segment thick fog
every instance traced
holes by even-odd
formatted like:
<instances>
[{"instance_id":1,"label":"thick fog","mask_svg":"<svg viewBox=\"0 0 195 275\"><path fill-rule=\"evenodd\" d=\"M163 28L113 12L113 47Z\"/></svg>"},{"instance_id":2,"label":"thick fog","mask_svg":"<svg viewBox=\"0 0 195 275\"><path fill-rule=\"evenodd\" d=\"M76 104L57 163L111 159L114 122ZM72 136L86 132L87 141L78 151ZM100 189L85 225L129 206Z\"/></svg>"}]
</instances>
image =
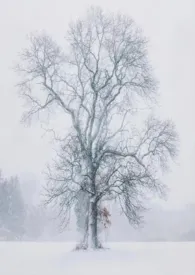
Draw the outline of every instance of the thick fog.
<instances>
[{"instance_id":1,"label":"thick fog","mask_svg":"<svg viewBox=\"0 0 195 275\"><path fill-rule=\"evenodd\" d=\"M195 115L194 104L195 97L194 93L195 89L195 56L194 51L195 47L194 18L195 2L191 0L182 1L128 0L112 1L108 0L90 1L85 0L68 2L60 0L53 1L49 0L19 1L10 0L1 3L0 16L0 30L1 34L0 53L1 58L0 67L0 151L0 168L3 178L9 178L16 175L19 179L19 188L21 192L23 208L28 211L28 217L24 219L25 240L66 241L72 241L78 238L74 215L69 226L59 234L59 221L55 218L55 209L45 210L41 204L44 181L43 171L52 158L54 153L50 138L35 120L29 129L20 123L21 116L23 112L23 102L18 96L16 89L17 77L13 70L14 65L18 60L18 54L26 45L26 36L33 31L45 30L62 45L64 36L69 22L84 13L89 5L99 5L107 10L124 12L133 18L150 40L149 52L155 74L160 82L160 104L156 107L159 114L163 117L172 119L176 125L180 138L180 152L176 163L172 164L170 171L163 179L169 189L167 201L153 199L148 206L149 210L144 215L145 223L143 228L133 229L119 211L115 205L111 206L112 220L112 226L101 235L104 240L115 241L178 241L195 240L195 187L194 182L195 174L194 170L195 160L194 156L195 148L195 125L192 120ZM54 119L53 123L60 129L62 121Z\"/></svg>"}]
</instances>

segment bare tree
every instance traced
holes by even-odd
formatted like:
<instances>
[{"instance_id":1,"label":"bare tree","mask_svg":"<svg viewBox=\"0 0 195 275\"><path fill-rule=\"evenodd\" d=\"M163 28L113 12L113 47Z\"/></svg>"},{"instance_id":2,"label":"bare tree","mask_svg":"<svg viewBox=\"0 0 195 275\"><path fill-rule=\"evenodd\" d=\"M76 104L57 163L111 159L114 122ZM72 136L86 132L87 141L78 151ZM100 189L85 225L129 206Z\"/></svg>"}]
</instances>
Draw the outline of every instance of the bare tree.
<instances>
[{"instance_id":1,"label":"bare tree","mask_svg":"<svg viewBox=\"0 0 195 275\"><path fill-rule=\"evenodd\" d=\"M98 238L98 220L102 212L101 205L104 200L118 200L122 210L131 223L139 223L141 218L140 214L143 209L143 205L141 199L146 189L159 192L164 191L164 185L158 180L160 168L166 168L169 158L176 156L176 147L177 135L173 124L169 121L163 121L150 117L145 123L143 131L139 131L132 127L133 113L137 107L137 102L154 99L157 87L148 59L147 48L147 41L131 19L122 15L108 15L98 8L91 8L84 20L79 20L75 23L70 24L67 39L68 45L67 54L48 36L44 34L30 36L30 47L22 52L22 59L18 68L23 77L19 85L21 94L30 103L30 107L23 118L28 119L35 115L41 115L46 109L50 111L60 107L63 112L71 117L72 127L69 133L63 140L54 166L48 169L47 203L57 203L64 223L68 222L72 208L77 202L82 192L86 208L86 228L85 233L91 232L91 245L95 248L100 246ZM88 236L85 240L87 246Z\"/></svg>"}]
</instances>

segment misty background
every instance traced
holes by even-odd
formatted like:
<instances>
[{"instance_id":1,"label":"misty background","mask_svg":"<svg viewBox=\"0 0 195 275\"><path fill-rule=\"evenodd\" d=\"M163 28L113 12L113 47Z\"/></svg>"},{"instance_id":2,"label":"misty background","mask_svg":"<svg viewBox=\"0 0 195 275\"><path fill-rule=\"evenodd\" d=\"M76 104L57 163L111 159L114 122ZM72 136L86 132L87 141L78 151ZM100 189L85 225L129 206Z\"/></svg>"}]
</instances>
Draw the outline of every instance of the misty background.
<instances>
[{"instance_id":1,"label":"misty background","mask_svg":"<svg viewBox=\"0 0 195 275\"><path fill-rule=\"evenodd\" d=\"M130 227L124 217L120 216L114 205L112 211L112 226L105 234L104 239L112 241L130 241L134 240L147 241L160 241L195 240L195 187L194 182L195 174L194 163L195 141L195 125L192 120L195 116L194 103L195 80L194 76L195 70L195 56L194 51L195 45L194 18L195 2L191 0L182 1L170 0L159 1L151 0L146 1L142 0L116 1L105 0L95 1L74 1L68 2L59 0L53 1L49 0L19 1L10 0L6 1L1 1L0 20L1 41L0 46L0 128L0 167L5 177L18 176L25 208L29 209L30 216L29 220L25 220L25 228L32 232L27 235L25 240L64 240L69 241L74 240L77 236L74 217L67 230L59 234L58 221L52 218L56 215L51 211L46 211L39 208L41 198L40 194L44 179L43 171L47 162L51 160L54 153L50 138L36 121L30 128L25 127L19 123L23 110L23 102L19 99L15 85L17 81L17 77L12 68L18 60L18 54L26 45L26 36L33 31L45 30L53 37L62 44L68 24L72 19L74 20L84 13L90 5L98 5L107 10L125 13L132 17L139 26L143 29L144 33L150 40L149 47L150 58L156 75L160 82L160 103L157 109L160 115L171 119L175 122L180 138L180 154L176 164L171 166L171 172L163 178L170 190L166 201L153 200L149 206L150 210L145 215L145 226L137 231ZM60 121L56 120L52 122L61 127ZM41 225L38 229L32 226L37 224Z\"/></svg>"}]
</instances>

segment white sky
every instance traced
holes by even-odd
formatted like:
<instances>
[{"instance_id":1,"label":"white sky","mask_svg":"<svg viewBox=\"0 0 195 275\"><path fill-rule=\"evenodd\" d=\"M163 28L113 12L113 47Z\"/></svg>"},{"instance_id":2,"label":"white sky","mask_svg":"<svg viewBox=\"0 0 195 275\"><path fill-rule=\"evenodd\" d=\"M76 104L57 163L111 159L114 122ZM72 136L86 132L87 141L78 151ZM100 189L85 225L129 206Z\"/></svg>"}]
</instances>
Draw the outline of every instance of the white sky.
<instances>
[{"instance_id":1,"label":"white sky","mask_svg":"<svg viewBox=\"0 0 195 275\"><path fill-rule=\"evenodd\" d=\"M91 0L73 0L69 1L61 0L0 0L0 32L1 36L0 47L0 166L6 175L17 174L22 177L35 177L41 180L41 172L44 168L45 163L50 160L52 152L51 146L45 138L41 138L42 134L38 123L28 129L19 123L23 109L21 100L17 96L15 86L17 78L12 69L18 53L25 46L27 34L32 31L44 29L62 41L68 22L83 13L89 5L98 5L111 11L121 11L130 15L143 29L145 33L150 39L150 56L157 76L160 81L161 101L161 113L166 117L173 119L177 126L181 141L181 150L177 166L173 166L172 173L166 177L166 183L172 189L167 203L169 207L181 206L187 203L195 202L195 125L192 120L195 115L194 105L195 97L195 33L194 29L195 19L194 15L195 7L195 0L189 0L114 0Z\"/></svg>"}]
</instances>

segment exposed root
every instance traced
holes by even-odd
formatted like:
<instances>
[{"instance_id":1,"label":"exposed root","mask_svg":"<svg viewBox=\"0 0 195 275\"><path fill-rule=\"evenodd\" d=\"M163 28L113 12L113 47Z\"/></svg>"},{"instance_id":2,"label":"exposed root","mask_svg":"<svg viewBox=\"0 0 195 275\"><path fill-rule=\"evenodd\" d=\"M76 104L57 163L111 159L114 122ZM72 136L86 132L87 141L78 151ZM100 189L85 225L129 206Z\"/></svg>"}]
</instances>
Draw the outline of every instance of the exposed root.
<instances>
[{"instance_id":1,"label":"exposed root","mask_svg":"<svg viewBox=\"0 0 195 275\"><path fill-rule=\"evenodd\" d=\"M92 250L96 251L108 249L106 248L100 243L99 243L97 247L91 247L84 243L79 243L79 245L78 243L73 251L83 251Z\"/></svg>"},{"instance_id":2,"label":"exposed root","mask_svg":"<svg viewBox=\"0 0 195 275\"><path fill-rule=\"evenodd\" d=\"M83 250L87 250L88 249L88 245L83 243L78 243L80 244L77 244L74 250L76 251Z\"/></svg>"}]
</instances>

